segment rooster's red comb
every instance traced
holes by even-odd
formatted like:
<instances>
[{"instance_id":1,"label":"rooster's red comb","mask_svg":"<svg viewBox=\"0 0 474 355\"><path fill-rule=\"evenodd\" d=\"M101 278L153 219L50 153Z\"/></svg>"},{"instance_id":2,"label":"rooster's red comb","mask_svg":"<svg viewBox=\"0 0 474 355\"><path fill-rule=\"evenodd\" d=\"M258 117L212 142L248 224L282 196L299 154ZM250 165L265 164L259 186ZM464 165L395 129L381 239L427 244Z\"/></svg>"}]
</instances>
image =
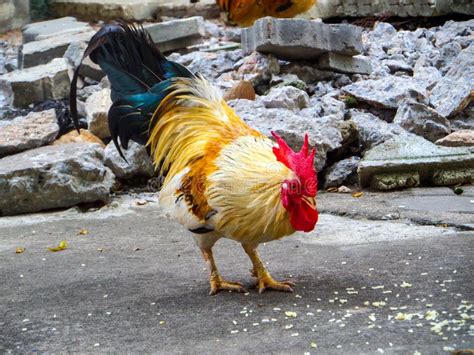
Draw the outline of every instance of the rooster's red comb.
<instances>
[{"instance_id":1,"label":"rooster's red comb","mask_svg":"<svg viewBox=\"0 0 474 355\"><path fill-rule=\"evenodd\" d=\"M314 166L314 158L316 150L314 147L310 152L309 149L309 142L308 133L305 134L304 142L300 151L296 152L291 149L282 137L281 137L273 131L271 133L278 144L272 148L277 160L281 162L295 173L306 187L309 196L316 194L316 185L312 182L317 180Z\"/></svg>"}]
</instances>

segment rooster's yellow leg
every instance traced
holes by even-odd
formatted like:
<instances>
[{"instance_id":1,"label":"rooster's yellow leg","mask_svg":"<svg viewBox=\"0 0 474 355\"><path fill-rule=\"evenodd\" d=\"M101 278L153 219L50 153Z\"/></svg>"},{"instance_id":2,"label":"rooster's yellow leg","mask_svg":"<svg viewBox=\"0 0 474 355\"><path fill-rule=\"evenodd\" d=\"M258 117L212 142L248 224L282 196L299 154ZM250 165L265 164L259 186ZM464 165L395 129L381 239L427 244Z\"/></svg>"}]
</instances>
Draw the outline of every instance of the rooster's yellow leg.
<instances>
[{"instance_id":1,"label":"rooster's yellow leg","mask_svg":"<svg viewBox=\"0 0 474 355\"><path fill-rule=\"evenodd\" d=\"M280 282L273 279L269 272L265 268L256 250L256 246L252 245L242 244L245 251L250 258L252 262L253 266L253 273L257 280L258 292L261 293L267 289L271 289L281 291L289 292L293 292L292 286L296 286L293 282L287 281Z\"/></svg>"},{"instance_id":2,"label":"rooster's yellow leg","mask_svg":"<svg viewBox=\"0 0 474 355\"><path fill-rule=\"evenodd\" d=\"M238 282L229 282L224 280L221 276L217 269L217 267L213 256L212 249L201 249L204 258L209 267L210 271L210 285L211 289L209 295L215 295L220 291L225 290L241 292L246 292L242 284Z\"/></svg>"}]
</instances>

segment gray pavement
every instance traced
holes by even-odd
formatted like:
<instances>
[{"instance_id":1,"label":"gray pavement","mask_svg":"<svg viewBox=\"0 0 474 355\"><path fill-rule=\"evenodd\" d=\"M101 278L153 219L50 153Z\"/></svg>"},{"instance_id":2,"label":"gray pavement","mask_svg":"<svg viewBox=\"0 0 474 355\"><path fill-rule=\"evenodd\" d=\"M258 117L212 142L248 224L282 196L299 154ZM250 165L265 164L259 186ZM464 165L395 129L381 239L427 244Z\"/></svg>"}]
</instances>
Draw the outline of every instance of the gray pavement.
<instances>
[{"instance_id":1,"label":"gray pavement","mask_svg":"<svg viewBox=\"0 0 474 355\"><path fill-rule=\"evenodd\" d=\"M248 294L226 293L210 296L205 264L190 237L181 227L163 217L153 195L122 196L100 211L83 213L75 209L59 212L0 218L0 353L50 353L69 352L92 353L204 353L380 354L443 354L454 350L474 347L473 308L474 297L473 270L474 232L448 227L444 224L463 226L473 222L471 195L456 196L443 189L420 189L411 191L387 194L366 193L359 199L343 194L320 194L318 207L324 212L315 232L296 235L262 246L261 255L276 279L292 279L297 285L293 294L266 292L261 295L251 289ZM240 246L233 241L221 240L215 247L216 260L224 278L251 286L250 263ZM57 244L67 239L69 248L53 254L46 248ZM437 208L432 200L423 203L423 196L438 196L447 208ZM17 247L27 248L21 255L14 252ZM79 235L80 229L87 229L88 235ZM426 225L413 224L417 219ZM397 212L397 218L386 217Z\"/></svg>"}]
</instances>

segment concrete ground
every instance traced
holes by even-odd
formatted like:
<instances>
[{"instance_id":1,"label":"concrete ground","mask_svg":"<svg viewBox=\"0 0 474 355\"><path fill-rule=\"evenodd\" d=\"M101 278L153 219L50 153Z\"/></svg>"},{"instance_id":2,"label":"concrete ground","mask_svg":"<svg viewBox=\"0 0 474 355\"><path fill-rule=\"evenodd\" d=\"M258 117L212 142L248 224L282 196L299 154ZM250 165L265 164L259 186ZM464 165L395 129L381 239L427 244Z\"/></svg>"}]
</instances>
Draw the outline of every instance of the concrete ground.
<instances>
[{"instance_id":1,"label":"concrete ground","mask_svg":"<svg viewBox=\"0 0 474 355\"><path fill-rule=\"evenodd\" d=\"M98 211L83 213L76 209L59 212L0 218L0 353L47 353L70 352L93 353L242 353L349 354L358 353L415 354L440 354L459 349L474 348L473 302L474 298L473 268L474 236L471 226L474 220L474 190L467 188L462 196L456 196L448 189L422 189L387 194L366 193L360 198L339 194L319 194L319 209L323 211L316 232L296 235L262 246L261 253L275 279L292 279L297 284L294 294L267 292L261 295L251 288L247 294L226 293L210 296L205 265L191 239L180 226L165 219L161 214L154 195L122 196ZM214 248L217 262L224 277L251 285L250 263L239 244L223 239ZM61 240L67 240L68 248L55 254L46 248L58 245ZM25 247L24 253L15 254L17 247Z\"/></svg>"}]
</instances>

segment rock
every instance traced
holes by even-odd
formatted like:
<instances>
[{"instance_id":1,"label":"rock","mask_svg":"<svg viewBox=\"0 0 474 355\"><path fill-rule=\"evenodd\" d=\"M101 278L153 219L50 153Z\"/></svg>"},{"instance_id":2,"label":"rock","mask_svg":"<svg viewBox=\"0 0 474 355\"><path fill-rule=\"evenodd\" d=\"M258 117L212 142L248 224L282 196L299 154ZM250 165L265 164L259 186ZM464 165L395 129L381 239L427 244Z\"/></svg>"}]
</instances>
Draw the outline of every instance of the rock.
<instances>
[{"instance_id":1,"label":"rock","mask_svg":"<svg viewBox=\"0 0 474 355\"><path fill-rule=\"evenodd\" d=\"M291 86L285 86L281 87L275 87L270 90L269 94L261 98L263 103L266 108L285 108L293 111L298 110L305 108L309 106L309 98L308 94L304 91Z\"/></svg>"},{"instance_id":2,"label":"rock","mask_svg":"<svg viewBox=\"0 0 474 355\"><path fill-rule=\"evenodd\" d=\"M54 109L42 112L33 112L24 117L18 117L10 121L0 121L0 158L9 155L18 153L22 151L39 147L47 144L53 141L59 133L59 127Z\"/></svg>"},{"instance_id":3,"label":"rock","mask_svg":"<svg viewBox=\"0 0 474 355\"><path fill-rule=\"evenodd\" d=\"M93 30L89 24L85 22L79 22L75 17L64 17L46 21L32 23L24 26L22 30L23 38L23 42L26 43L38 40L38 36L44 39L53 36L59 36L68 35L72 33L88 32Z\"/></svg>"},{"instance_id":4,"label":"rock","mask_svg":"<svg viewBox=\"0 0 474 355\"><path fill-rule=\"evenodd\" d=\"M335 72L321 70L314 64L302 62L293 62L285 65L281 65L281 73L286 74L292 74L296 76L307 84L310 84L333 78Z\"/></svg>"},{"instance_id":5,"label":"rock","mask_svg":"<svg viewBox=\"0 0 474 355\"><path fill-rule=\"evenodd\" d=\"M109 192L114 182L114 177L112 173L104 164L104 151L99 145L91 144L77 143L42 147L0 159L0 216L13 215L74 206L80 203L88 203L98 201L107 201L109 197Z\"/></svg>"},{"instance_id":6,"label":"rock","mask_svg":"<svg viewBox=\"0 0 474 355\"><path fill-rule=\"evenodd\" d=\"M338 119L342 121L344 119L345 109L345 105L343 102L333 98L329 96L317 97L310 97L310 102L309 107L301 110L300 114L304 116L311 117L322 117L332 115L338 116Z\"/></svg>"},{"instance_id":7,"label":"rock","mask_svg":"<svg viewBox=\"0 0 474 355\"><path fill-rule=\"evenodd\" d=\"M251 82L257 94L265 94L269 88L269 84L273 75L279 74L280 70L280 65L278 60L273 55L266 55L255 52L248 56L243 58L232 67L238 71L232 75L235 80L245 80Z\"/></svg>"},{"instance_id":8,"label":"rock","mask_svg":"<svg viewBox=\"0 0 474 355\"><path fill-rule=\"evenodd\" d=\"M105 77L105 73L102 70L99 65L96 64L88 57L83 60L79 73L81 76L89 78L99 82L100 81Z\"/></svg>"},{"instance_id":9,"label":"rock","mask_svg":"<svg viewBox=\"0 0 474 355\"><path fill-rule=\"evenodd\" d=\"M442 115L446 117L450 117L461 111L469 105L474 99L474 42L470 46L465 49L451 62L450 67L446 74L434 87L429 98L432 106Z\"/></svg>"},{"instance_id":10,"label":"rock","mask_svg":"<svg viewBox=\"0 0 474 355\"><path fill-rule=\"evenodd\" d=\"M270 87L277 86L277 87L288 86L292 86L298 89L306 91L308 87L306 83L298 78L296 75L292 74L283 74L281 75L272 75L272 77L270 83L269 82Z\"/></svg>"},{"instance_id":11,"label":"rock","mask_svg":"<svg viewBox=\"0 0 474 355\"><path fill-rule=\"evenodd\" d=\"M88 32L83 32L75 34L59 36L38 41L31 42L24 44L19 53L19 68L27 68L48 63L55 58L63 57L70 44L75 41L79 41L88 42L95 32L93 30Z\"/></svg>"},{"instance_id":12,"label":"rock","mask_svg":"<svg viewBox=\"0 0 474 355\"><path fill-rule=\"evenodd\" d=\"M344 87L341 89L346 93L354 97L358 100L366 102L376 107L391 109L397 109L401 101L405 99L411 99L415 101L427 104L426 92L424 88L411 78L392 76L388 76L377 80L370 80L360 81Z\"/></svg>"},{"instance_id":13,"label":"rock","mask_svg":"<svg viewBox=\"0 0 474 355\"><path fill-rule=\"evenodd\" d=\"M350 110L350 120L355 123L357 127L359 141L362 146L362 149L369 149L372 147L382 143L396 136L404 136L409 134L406 130L395 124L388 123L369 113L362 112L355 110Z\"/></svg>"},{"instance_id":14,"label":"rock","mask_svg":"<svg viewBox=\"0 0 474 355\"><path fill-rule=\"evenodd\" d=\"M440 171L447 170L463 181L474 180L474 148L450 148L437 146L421 137L411 134L404 136L396 136L372 148L364 154L358 168L359 180L361 187L370 186L374 188L386 190L396 188L411 187L421 185L443 185L443 179L439 178ZM450 185L450 180L445 178L446 185Z\"/></svg>"},{"instance_id":15,"label":"rock","mask_svg":"<svg viewBox=\"0 0 474 355\"><path fill-rule=\"evenodd\" d=\"M240 99L255 100L256 96L255 90L250 82L242 80L233 86L230 90L225 93L224 98L227 101L236 99Z\"/></svg>"},{"instance_id":16,"label":"rock","mask_svg":"<svg viewBox=\"0 0 474 355\"><path fill-rule=\"evenodd\" d=\"M79 65L83 56L84 52L87 47L87 43L84 41L74 41L69 44L69 45L66 50L63 56L63 57L67 59L71 65L75 68Z\"/></svg>"},{"instance_id":17,"label":"rock","mask_svg":"<svg viewBox=\"0 0 474 355\"><path fill-rule=\"evenodd\" d=\"M318 58L322 54L328 52L332 52L345 55L354 55L362 53L361 28L356 26L344 24L329 25L321 22L312 21L301 19L278 19L269 17L265 17L256 21L253 26L242 30L242 47L244 54L249 54L255 51L263 53L270 53L281 59L290 60L310 60Z\"/></svg>"},{"instance_id":18,"label":"rock","mask_svg":"<svg viewBox=\"0 0 474 355\"><path fill-rule=\"evenodd\" d=\"M0 76L0 90L8 100L8 104L20 107L25 107L32 103L36 103L51 99L56 100L67 98L69 94L70 79L72 78L72 70L65 58L57 58L47 64L21 70L17 70L7 74Z\"/></svg>"},{"instance_id":19,"label":"rock","mask_svg":"<svg viewBox=\"0 0 474 355\"><path fill-rule=\"evenodd\" d=\"M99 91L95 92L86 100L85 105L86 116L88 124L88 130L93 134L100 138L105 138L110 137L110 133L108 125L108 111L112 104L111 96L111 91L108 87Z\"/></svg>"},{"instance_id":20,"label":"rock","mask_svg":"<svg viewBox=\"0 0 474 355\"><path fill-rule=\"evenodd\" d=\"M188 18L192 16L201 16L207 19L215 19L220 17L220 10L215 1L213 0L197 0L199 1L191 0L174 0L172 1L158 1L158 7L154 16L159 19L170 18Z\"/></svg>"},{"instance_id":21,"label":"rock","mask_svg":"<svg viewBox=\"0 0 474 355\"><path fill-rule=\"evenodd\" d=\"M360 158L355 156L340 161L329 167L325 175L324 189L332 187L336 187L340 186L344 184L353 185L357 183L357 169L360 159Z\"/></svg>"},{"instance_id":22,"label":"rock","mask_svg":"<svg viewBox=\"0 0 474 355\"><path fill-rule=\"evenodd\" d=\"M268 109L264 107L263 103L259 101L239 100L233 100L228 103L242 119L250 125L269 137L271 137L272 130L283 137L293 149L300 149L306 132L309 132L309 143L316 147L315 166L318 172L323 169L326 163L328 152L338 152L345 143L339 126L343 122L338 116L332 115L317 118L303 116L287 109L277 108Z\"/></svg>"},{"instance_id":23,"label":"rock","mask_svg":"<svg viewBox=\"0 0 474 355\"><path fill-rule=\"evenodd\" d=\"M383 64L387 66L392 74L397 72L402 71L410 73L414 71L413 70L412 66L401 60L396 60L391 59L383 61Z\"/></svg>"},{"instance_id":24,"label":"rock","mask_svg":"<svg viewBox=\"0 0 474 355\"><path fill-rule=\"evenodd\" d=\"M349 73L370 74L372 71L370 60L364 56L351 56L343 55L335 53L325 53L319 57L319 64L320 68L325 69L332 70L338 72L345 73Z\"/></svg>"},{"instance_id":25,"label":"rock","mask_svg":"<svg viewBox=\"0 0 474 355\"><path fill-rule=\"evenodd\" d=\"M235 63L239 61L242 57L242 54L240 50L234 51L205 52L199 51L192 52L174 59L175 61L188 67L189 70L194 73L201 73L206 78L210 80L215 79L225 73L232 71Z\"/></svg>"},{"instance_id":26,"label":"rock","mask_svg":"<svg viewBox=\"0 0 474 355\"><path fill-rule=\"evenodd\" d=\"M449 134L451 131L450 123L446 118L437 113L434 109L422 104L408 100L405 100L401 102L394 119L393 123L397 124L412 133L422 136L428 140L433 142Z\"/></svg>"},{"instance_id":27,"label":"rock","mask_svg":"<svg viewBox=\"0 0 474 355\"><path fill-rule=\"evenodd\" d=\"M206 34L204 19L199 16L189 18L169 21L147 25L143 27L149 32L154 43L159 47L162 52L166 52L187 47L201 43Z\"/></svg>"},{"instance_id":28,"label":"rock","mask_svg":"<svg viewBox=\"0 0 474 355\"><path fill-rule=\"evenodd\" d=\"M460 130L455 132L454 132L443 138L436 141L435 144L448 147L465 147L474 146L474 130Z\"/></svg>"},{"instance_id":29,"label":"rock","mask_svg":"<svg viewBox=\"0 0 474 355\"><path fill-rule=\"evenodd\" d=\"M428 89L428 90L442 78L442 76L438 69L434 67L415 67L414 72L413 78L419 83L421 87L424 87Z\"/></svg>"},{"instance_id":30,"label":"rock","mask_svg":"<svg viewBox=\"0 0 474 355\"><path fill-rule=\"evenodd\" d=\"M105 149L105 165L110 168L117 177L121 179L128 179L139 176L152 177L154 173L154 168L151 159L146 150L145 146L139 144L132 141L129 142L128 149L121 149L127 161L124 160L119 154L113 142L110 142Z\"/></svg>"},{"instance_id":31,"label":"rock","mask_svg":"<svg viewBox=\"0 0 474 355\"><path fill-rule=\"evenodd\" d=\"M51 0L49 3L49 8L53 15L57 17L68 16L74 16L78 18L90 21L95 21L99 20L103 21L110 20L122 19L129 22L147 20L153 19L155 13L160 6L161 1L124 0L109 0L105 1L89 0Z\"/></svg>"},{"instance_id":32,"label":"rock","mask_svg":"<svg viewBox=\"0 0 474 355\"><path fill-rule=\"evenodd\" d=\"M83 129L80 129L80 134L75 130L69 132L65 134L58 139L53 142L52 145L57 145L75 143L90 143L99 144L102 148L106 147L102 140L87 130Z\"/></svg>"}]
</instances>

